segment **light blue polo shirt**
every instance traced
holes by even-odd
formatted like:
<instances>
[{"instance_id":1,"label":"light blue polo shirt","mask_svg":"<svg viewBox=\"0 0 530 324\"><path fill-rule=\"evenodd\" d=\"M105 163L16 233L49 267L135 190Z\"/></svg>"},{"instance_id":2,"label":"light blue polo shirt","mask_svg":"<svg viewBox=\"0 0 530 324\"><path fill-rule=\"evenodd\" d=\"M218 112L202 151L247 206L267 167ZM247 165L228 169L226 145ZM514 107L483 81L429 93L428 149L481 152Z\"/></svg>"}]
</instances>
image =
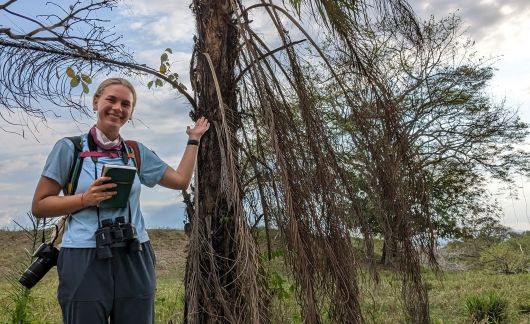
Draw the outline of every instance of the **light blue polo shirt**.
<instances>
[{"instance_id":1,"label":"light blue polo shirt","mask_svg":"<svg viewBox=\"0 0 530 324\"><path fill-rule=\"evenodd\" d=\"M140 200L141 184L152 187L159 183L168 166L165 162L160 159L154 152L148 149L142 144L138 142L138 146L141 159L141 169L135 178L129 198L129 207L131 211L131 221L134 225L138 233L138 238L141 243L149 240L140 208ZM96 207L89 207L77 212L70 217L65 229L61 246L71 248L96 248L94 232L98 229L98 221ZM63 138L57 142L47 158L42 175L55 181L64 188L68 180L70 170L74 157L74 145L70 140ZM79 177L76 193L84 193L95 179L94 163L90 157L85 157ZM129 218L129 212L127 208L99 208L100 220L107 219L114 219L120 216L124 216L127 222ZM96 162L97 176L101 176L103 164L110 164L123 165L122 158L99 157ZM88 151L87 134L82 135L83 151ZM129 159L128 165L134 166L133 160Z\"/></svg>"}]
</instances>

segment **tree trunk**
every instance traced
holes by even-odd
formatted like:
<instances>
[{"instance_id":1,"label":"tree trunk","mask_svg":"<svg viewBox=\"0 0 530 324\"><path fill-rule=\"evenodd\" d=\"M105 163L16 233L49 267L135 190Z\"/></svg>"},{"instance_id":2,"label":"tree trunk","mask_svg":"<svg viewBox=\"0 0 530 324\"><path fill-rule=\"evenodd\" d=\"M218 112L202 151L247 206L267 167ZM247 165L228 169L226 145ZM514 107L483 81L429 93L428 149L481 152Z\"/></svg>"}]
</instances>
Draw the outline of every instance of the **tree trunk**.
<instances>
[{"instance_id":1,"label":"tree trunk","mask_svg":"<svg viewBox=\"0 0 530 324\"><path fill-rule=\"evenodd\" d=\"M395 265L396 261L396 257L398 257L398 248L397 243L395 237L385 235L383 242L382 254L381 259L381 264L385 265L386 266L390 266Z\"/></svg>"},{"instance_id":2,"label":"tree trunk","mask_svg":"<svg viewBox=\"0 0 530 324\"><path fill-rule=\"evenodd\" d=\"M189 251L186 272L186 291L184 323L258 323L259 314L256 272L253 241L246 235L248 228L244 220L236 158L237 142L235 137L239 124L237 109L234 68L238 53L238 33L232 22L234 12L231 0L195 0L192 5L196 18L197 32L191 78L198 102L198 110L195 117L206 116L212 124L208 132L202 137L198 159L198 195L196 213L192 219ZM243 257L248 264L237 263Z\"/></svg>"}]
</instances>

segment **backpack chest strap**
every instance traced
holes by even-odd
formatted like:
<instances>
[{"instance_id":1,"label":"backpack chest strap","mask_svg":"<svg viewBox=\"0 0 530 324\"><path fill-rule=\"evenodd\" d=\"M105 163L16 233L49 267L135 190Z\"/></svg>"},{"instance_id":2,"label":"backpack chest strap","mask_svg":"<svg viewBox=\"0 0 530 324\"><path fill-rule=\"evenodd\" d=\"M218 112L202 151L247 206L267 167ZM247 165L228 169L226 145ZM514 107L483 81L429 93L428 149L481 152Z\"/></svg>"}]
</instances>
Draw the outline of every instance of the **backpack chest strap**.
<instances>
[{"instance_id":1,"label":"backpack chest strap","mask_svg":"<svg viewBox=\"0 0 530 324\"><path fill-rule=\"evenodd\" d=\"M118 158L122 155L120 151L104 151L100 152L96 151L82 151L84 152L80 152L79 155L84 158L85 157L101 157Z\"/></svg>"}]
</instances>

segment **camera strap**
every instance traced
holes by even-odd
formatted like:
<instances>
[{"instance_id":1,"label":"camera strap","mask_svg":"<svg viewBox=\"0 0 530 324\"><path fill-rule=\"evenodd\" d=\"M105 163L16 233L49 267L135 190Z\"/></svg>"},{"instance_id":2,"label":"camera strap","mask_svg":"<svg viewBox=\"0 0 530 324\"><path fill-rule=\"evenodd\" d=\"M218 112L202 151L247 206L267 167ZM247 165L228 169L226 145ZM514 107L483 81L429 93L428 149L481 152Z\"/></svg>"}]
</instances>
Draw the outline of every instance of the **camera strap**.
<instances>
[{"instance_id":1,"label":"camera strap","mask_svg":"<svg viewBox=\"0 0 530 324\"><path fill-rule=\"evenodd\" d=\"M45 238L46 222L46 218L44 218L43 221L42 237L42 243L45 243Z\"/></svg>"}]
</instances>

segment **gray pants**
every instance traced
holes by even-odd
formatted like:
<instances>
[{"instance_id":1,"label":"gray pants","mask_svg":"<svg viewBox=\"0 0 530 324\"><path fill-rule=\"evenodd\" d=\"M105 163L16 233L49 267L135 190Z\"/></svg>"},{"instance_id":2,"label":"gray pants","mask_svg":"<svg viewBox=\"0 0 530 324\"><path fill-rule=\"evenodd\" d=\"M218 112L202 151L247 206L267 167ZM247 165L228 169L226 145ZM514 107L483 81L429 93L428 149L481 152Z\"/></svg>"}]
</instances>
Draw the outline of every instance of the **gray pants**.
<instances>
[{"instance_id":1,"label":"gray pants","mask_svg":"<svg viewBox=\"0 0 530 324\"><path fill-rule=\"evenodd\" d=\"M144 242L141 252L128 253L126 248L112 248L113 258L97 260L95 248L61 248L57 265L59 277L58 298L62 311L64 324L101 324L109 323L118 324L147 324L154 323L154 301L156 284L155 269L155 255L149 242Z\"/></svg>"}]
</instances>

